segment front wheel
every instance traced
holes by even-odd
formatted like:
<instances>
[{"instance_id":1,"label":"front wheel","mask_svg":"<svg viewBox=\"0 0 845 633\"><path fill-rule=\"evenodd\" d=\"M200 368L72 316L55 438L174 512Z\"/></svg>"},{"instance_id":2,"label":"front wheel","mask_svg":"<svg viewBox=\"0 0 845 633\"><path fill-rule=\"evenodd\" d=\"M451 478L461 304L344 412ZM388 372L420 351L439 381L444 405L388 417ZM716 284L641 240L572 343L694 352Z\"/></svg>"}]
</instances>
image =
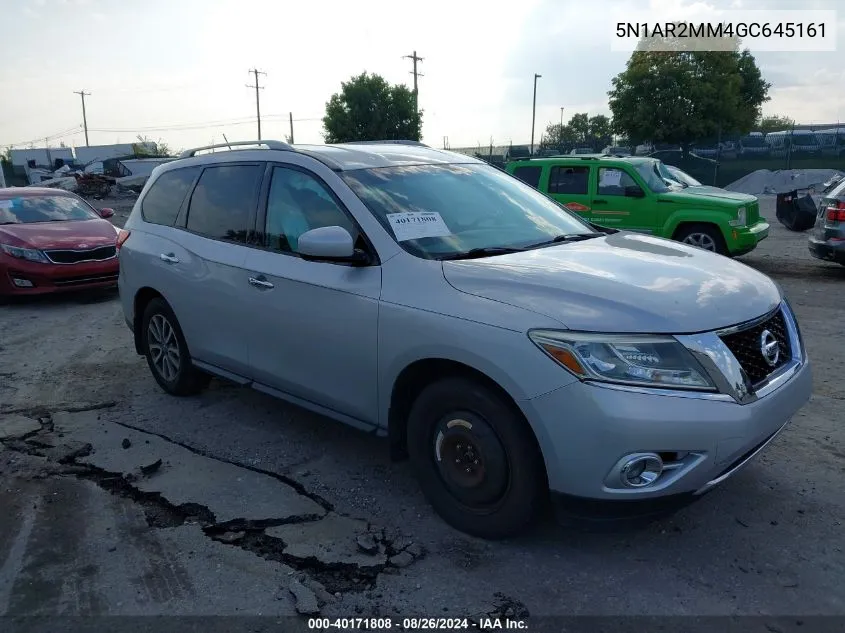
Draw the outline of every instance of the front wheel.
<instances>
[{"instance_id":1,"label":"front wheel","mask_svg":"<svg viewBox=\"0 0 845 633\"><path fill-rule=\"evenodd\" d=\"M147 305L142 320L143 350L153 376L161 387L172 395L181 396L194 395L205 389L211 377L193 366L186 342L176 317L169 305L163 299L155 298Z\"/></svg>"},{"instance_id":2,"label":"front wheel","mask_svg":"<svg viewBox=\"0 0 845 633\"><path fill-rule=\"evenodd\" d=\"M682 227L676 234L675 239L680 242L705 250L723 255L728 256L729 254L724 238L720 231L716 226L704 224L693 224Z\"/></svg>"},{"instance_id":3,"label":"front wheel","mask_svg":"<svg viewBox=\"0 0 845 633\"><path fill-rule=\"evenodd\" d=\"M414 402L408 421L408 450L413 468L426 498L445 521L457 529L478 537L493 539L515 535L527 527L536 517L545 495L545 476L543 461L530 428L520 413L496 391L476 381L463 378L447 378L426 387Z\"/></svg>"}]
</instances>

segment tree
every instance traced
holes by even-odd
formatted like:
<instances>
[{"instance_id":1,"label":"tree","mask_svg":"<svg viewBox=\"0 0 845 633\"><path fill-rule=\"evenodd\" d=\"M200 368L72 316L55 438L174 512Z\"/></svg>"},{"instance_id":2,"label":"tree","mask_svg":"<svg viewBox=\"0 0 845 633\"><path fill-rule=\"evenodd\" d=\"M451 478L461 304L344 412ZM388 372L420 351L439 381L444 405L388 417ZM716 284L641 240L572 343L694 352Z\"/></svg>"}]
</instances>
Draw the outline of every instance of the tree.
<instances>
[{"instance_id":1,"label":"tree","mask_svg":"<svg viewBox=\"0 0 845 633\"><path fill-rule=\"evenodd\" d=\"M341 91L333 95L326 105L326 113L323 118L324 136L326 143L334 143L371 140L421 140L422 112L417 113L414 95L405 85L390 85L382 77L364 72L341 84Z\"/></svg>"},{"instance_id":2,"label":"tree","mask_svg":"<svg viewBox=\"0 0 845 633\"><path fill-rule=\"evenodd\" d=\"M609 104L613 117L613 131L626 136L633 142L651 141L679 144L685 153L693 141L716 137L720 134L748 133L759 118L762 104L768 100L769 83L764 81L753 57L747 50L739 52L739 42L734 38L725 38L720 51L679 50L685 47L678 45L676 50L652 50L659 47L653 41L641 47L631 55L625 70L614 78L609 93ZM662 38L662 47L673 38Z\"/></svg>"},{"instance_id":3,"label":"tree","mask_svg":"<svg viewBox=\"0 0 845 633\"><path fill-rule=\"evenodd\" d=\"M609 118L604 115L596 115L589 118L589 145L599 150L611 144L612 142L612 124Z\"/></svg>"},{"instance_id":4,"label":"tree","mask_svg":"<svg viewBox=\"0 0 845 633\"><path fill-rule=\"evenodd\" d=\"M140 134L136 137L138 140L138 144L133 144L134 152L140 156L163 157L167 157L171 156L171 150L168 144L160 138L158 141L153 141L148 137ZM156 149L150 149L153 145Z\"/></svg>"},{"instance_id":5,"label":"tree","mask_svg":"<svg viewBox=\"0 0 845 633\"><path fill-rule=\"evenodd\" d=\"M609 118L604 115L596 115L591 117L586 113L576 113L571 118L569 122L562 126L558 123L551 123L547 125L540 149L555 149L561 152L568 151L576 146L591 147L598 151L612 142L612 126Z\"/></svg>"},{"instance_id":6,"label":"tree","mask_svg":"<svg viewBox=\"0 0 845 633\"><path fill-rule=\"evenodd\" d=\"M765 134L777 131L789 130L794 126L795 121L789 117L777 115L772 115L770 116L761 117L756 124L755 129Z\"/></svg>"}]
</instances>

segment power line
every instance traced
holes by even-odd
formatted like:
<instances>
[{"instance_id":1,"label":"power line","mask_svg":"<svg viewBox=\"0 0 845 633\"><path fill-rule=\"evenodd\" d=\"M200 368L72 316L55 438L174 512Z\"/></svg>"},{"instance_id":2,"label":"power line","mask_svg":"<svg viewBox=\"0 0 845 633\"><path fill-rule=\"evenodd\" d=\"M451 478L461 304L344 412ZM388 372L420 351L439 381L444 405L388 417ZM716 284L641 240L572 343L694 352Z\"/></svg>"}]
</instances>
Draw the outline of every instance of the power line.
<instances>
[{"instance_id":1,"label":"power line","mask_svg":"<svg viewBox=\"0 0 845 633\"><path fill-rule=\"evenodd\" d=\"M7 144L2 145L12 148L19 146L29 145L42 140L58 139L75 134L79 133L80 125L75 126L57 133L46 136L40 136L30 140L26 141Z\"/></svg>"},{"instance_id":2,"label":"power line","mask_svg":"<svg viewBox=\"0 0 845 633\"><path fill-rule=\"evenodd\" d=\"M83 122L85 133L85 139L86 147L89 146L87 121L85 103L85 96L90 96L92 93L87 93L83 90L74 92L75 94L79 94L81 97L83 118Z\"/></svg>"},{"instance_id":3,"label":"power line","mask_svg":"<svg viewBox=\"0 0 845 633\"><path fill-rule=\"evenodd\" d=\"M255 80L255 85L253 86L246 84L247 87L255 89L256 97L256 113L258 132L258 140L261 140L261 122L260 107L259 90L264 88L259 85L258 75L261 74L266 76L266 72L259 71L256 67L247 71L254 74Z\"/></svg>"}]
</instances>

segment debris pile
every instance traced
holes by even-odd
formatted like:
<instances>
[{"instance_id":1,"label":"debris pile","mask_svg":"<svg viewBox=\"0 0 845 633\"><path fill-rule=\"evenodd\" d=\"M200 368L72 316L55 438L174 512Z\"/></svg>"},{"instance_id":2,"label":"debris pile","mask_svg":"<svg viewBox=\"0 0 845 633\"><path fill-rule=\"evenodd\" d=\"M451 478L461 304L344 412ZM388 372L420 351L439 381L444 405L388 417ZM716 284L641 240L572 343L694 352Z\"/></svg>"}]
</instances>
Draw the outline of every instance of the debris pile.
<instances>
[{"instance_id":1,"label":"debris pile","mask_svg":"<svg viewBox=\"0 0 845 633\"><path fill-rule=\"evenodd\" d=\"M842 176L841 172L831 169L783 170L771 171L764 168L750 173L725 187L728 190L753 195L785 193L796 190L823 189L826 183L836 176Z\"/></svg>"}]
</instances>

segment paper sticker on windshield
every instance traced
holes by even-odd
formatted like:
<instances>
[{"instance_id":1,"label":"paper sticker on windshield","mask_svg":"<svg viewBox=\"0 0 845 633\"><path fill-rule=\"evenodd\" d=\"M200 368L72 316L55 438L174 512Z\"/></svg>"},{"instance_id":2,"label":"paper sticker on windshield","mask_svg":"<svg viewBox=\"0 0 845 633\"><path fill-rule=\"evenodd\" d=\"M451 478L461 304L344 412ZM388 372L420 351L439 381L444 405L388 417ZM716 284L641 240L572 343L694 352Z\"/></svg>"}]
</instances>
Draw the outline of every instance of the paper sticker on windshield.
<instances>
[{"instance_id":1,"label":"paper sticker on windshield","mask_svg":"<svg viewBox=\"0 0 845 633\"><path fill-rule=\"evenodd\" d=\"M451 232L438 212L404 212L400 213L391 213L386 216L398 242L429 237L443 237L451 235Z\"/></svg>"},{"instance_id":2,"label":"paper sticker on windshield","mask_svg":"<svg viewBox=\"0 0 845 633\"><path fill-rule=\"evenodd\" d=\"M13 200L0 200L0 209L11 209L13 206Z\"/></svg>"},{"instance_id":3,"label":"paper sticker on windshield","mask_svg":"<svg viewBox=\"0 0 845 633\"><path fill-rule=\"evenodd\" d=\"M612 169L606 169L601 172L601 177L599 185L601 187L617 187L621 185L622 173L620 170Z\"/></svg>"}]
</instances>

